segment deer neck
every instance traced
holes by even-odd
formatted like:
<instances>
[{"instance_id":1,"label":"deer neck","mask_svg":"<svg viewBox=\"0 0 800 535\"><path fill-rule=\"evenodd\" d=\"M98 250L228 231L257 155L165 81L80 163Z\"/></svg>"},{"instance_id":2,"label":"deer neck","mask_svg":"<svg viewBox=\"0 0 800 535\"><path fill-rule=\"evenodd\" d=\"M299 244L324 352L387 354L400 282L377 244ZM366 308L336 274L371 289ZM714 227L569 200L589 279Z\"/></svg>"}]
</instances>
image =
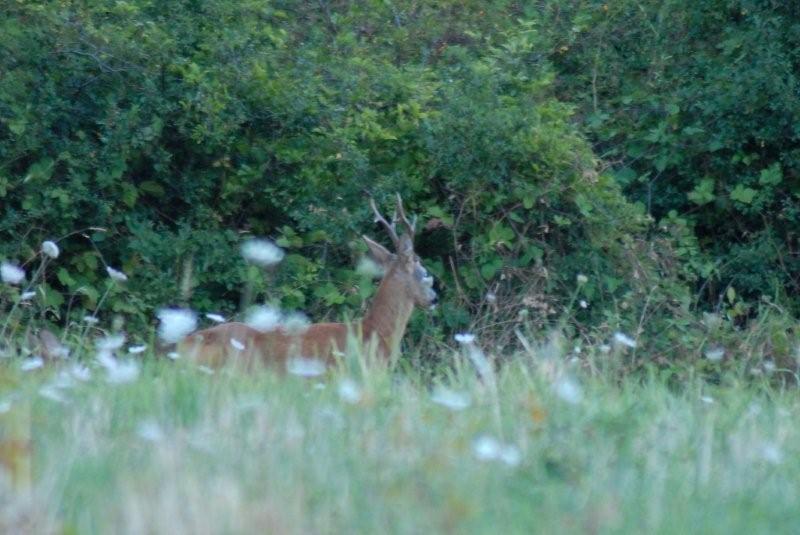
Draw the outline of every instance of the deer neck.
<instances>
[{"instance_id":1,"label":"deer neck","mask_svg":"<svg viewBox=\"0 0 800 535\"><path fill-rule=\"evenodd\" d=\"M414 308L414 302L408 297L402 281L390 272L384 277L368 310L362 321L363 335L366 341L376 337L380 349L386 357L393 355L398 348Z\"/></svg>"}]
</instances>

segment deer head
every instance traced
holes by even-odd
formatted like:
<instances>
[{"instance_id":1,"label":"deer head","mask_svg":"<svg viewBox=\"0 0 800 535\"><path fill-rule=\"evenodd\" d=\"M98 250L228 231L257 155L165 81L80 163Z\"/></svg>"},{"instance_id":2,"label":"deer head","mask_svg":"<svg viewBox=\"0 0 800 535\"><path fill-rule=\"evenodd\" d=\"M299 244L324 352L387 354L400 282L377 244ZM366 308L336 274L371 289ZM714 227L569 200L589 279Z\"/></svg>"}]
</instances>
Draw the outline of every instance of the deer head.
<instances>
[{"instance_id":1,"label":"deer head","mask_svg":"<svg viewBox=\"0 0 800 535\"><path fill-rule=\"evenodd\" d=\"M363 236L373 260L383 268L385 274L383 279L393 281L416 306L426 308L436 305L437 295L433 288L433 278L422 265L419 258L414 250L414 242L416 218L409 222L404 210L401 197L398 193L396 208L391 222L387 221L381 214L377 208L374 199L370 199L370 204L375 216L375 221L380 223L385 227L394 246L396 253L391 252L383 246L366 236ZM397 234L397 225L398 221L405 231L401 236Z\"/></svg>"}]
</instances>

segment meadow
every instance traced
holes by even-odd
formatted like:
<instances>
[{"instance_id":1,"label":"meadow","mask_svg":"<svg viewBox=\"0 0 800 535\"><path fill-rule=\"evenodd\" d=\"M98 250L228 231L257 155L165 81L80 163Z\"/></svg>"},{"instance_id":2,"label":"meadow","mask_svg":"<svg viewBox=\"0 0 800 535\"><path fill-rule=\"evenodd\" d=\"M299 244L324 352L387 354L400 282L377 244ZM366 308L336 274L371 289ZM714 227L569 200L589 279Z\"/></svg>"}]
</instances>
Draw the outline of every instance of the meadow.
<instances>
[{"instance_id":1,"label":"meadow","mask_svg":"<svg viewBox=\"0 0 800 535\"><path fill-rule=\"evenodd\" d=\"M4 433L30 434L31 456L15 482L4 477L0 494L0 531L7 533L557 533L791 533L797 528L800 399L795 388L784 390L753 379L745 369L730 371L715 385L698 378L672 389L654 373L621 382L588 363L626 359L627 347L583 348L580 360L556 337L525 352L506 357L503 367L481 367L480 341L467 341L444 356L450 370L434 379L400 366L393 369L352 354L338 368L320 377L313 372L284 375L265 370L248 373L198 368L185 361L128 356L141 366L136 374L120 377L92 361L22 371L20 359L3 363L0 404Z\"/></svg>"}]
</instances>

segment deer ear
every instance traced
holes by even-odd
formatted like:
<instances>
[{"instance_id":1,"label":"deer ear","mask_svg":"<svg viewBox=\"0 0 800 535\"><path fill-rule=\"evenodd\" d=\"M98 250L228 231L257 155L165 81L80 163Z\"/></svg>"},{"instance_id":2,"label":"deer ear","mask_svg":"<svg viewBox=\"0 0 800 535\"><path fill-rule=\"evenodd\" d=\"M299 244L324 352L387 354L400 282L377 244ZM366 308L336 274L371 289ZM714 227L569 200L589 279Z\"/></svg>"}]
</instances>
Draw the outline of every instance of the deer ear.
<instances>
[{"instance_id":1,"label":"deer ear","mask_svg":"<svg viewBox=\"0 0 800 535\"><path fill-rule=\"evenodd\" d=\"M367 245L371 256L378 264L385 268L395 261L396 256L383 246L366 236L362 236L362 237Z\"/></svg>"}]
</instances>

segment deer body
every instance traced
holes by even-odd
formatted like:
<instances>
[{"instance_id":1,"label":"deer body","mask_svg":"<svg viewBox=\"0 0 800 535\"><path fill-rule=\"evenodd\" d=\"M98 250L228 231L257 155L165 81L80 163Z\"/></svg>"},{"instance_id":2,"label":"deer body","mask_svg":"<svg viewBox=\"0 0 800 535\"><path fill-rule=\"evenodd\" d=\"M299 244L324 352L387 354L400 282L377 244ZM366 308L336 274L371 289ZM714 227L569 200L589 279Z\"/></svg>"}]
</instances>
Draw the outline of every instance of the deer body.
<instances>
[{"instance_id":1,"label":"deer body","mask_svg":"<svg viewBox=\"0 0 800 535\"><path fill-rule=\"evenodd\" d=\"M179 345L179 352L200 364L215 366L231 363L248 367L259 364L283 368L290 358L297 357L318 359L330 364L334 362L337 353L346 350L349 336L353 336L362 343L362 348L381 358L390 359L396 354L408 323L415 306L429 307L436 301L436 294L432 288L433 280L422 266L413 250L413 224L409 223L403 212L401 201L398 195L398 210L408 233L398 238L395 229L396 214L391 225L381 216L373 202L372 206L377 220L386 226L397 250L396 255L364 235L371 257L384 269L385 275L364 317L350 325L343 323L316 323L301 332L290 332L284 327L261 331L243 323L227 323L193 333Z\"/></svg>"}]
</instances>

